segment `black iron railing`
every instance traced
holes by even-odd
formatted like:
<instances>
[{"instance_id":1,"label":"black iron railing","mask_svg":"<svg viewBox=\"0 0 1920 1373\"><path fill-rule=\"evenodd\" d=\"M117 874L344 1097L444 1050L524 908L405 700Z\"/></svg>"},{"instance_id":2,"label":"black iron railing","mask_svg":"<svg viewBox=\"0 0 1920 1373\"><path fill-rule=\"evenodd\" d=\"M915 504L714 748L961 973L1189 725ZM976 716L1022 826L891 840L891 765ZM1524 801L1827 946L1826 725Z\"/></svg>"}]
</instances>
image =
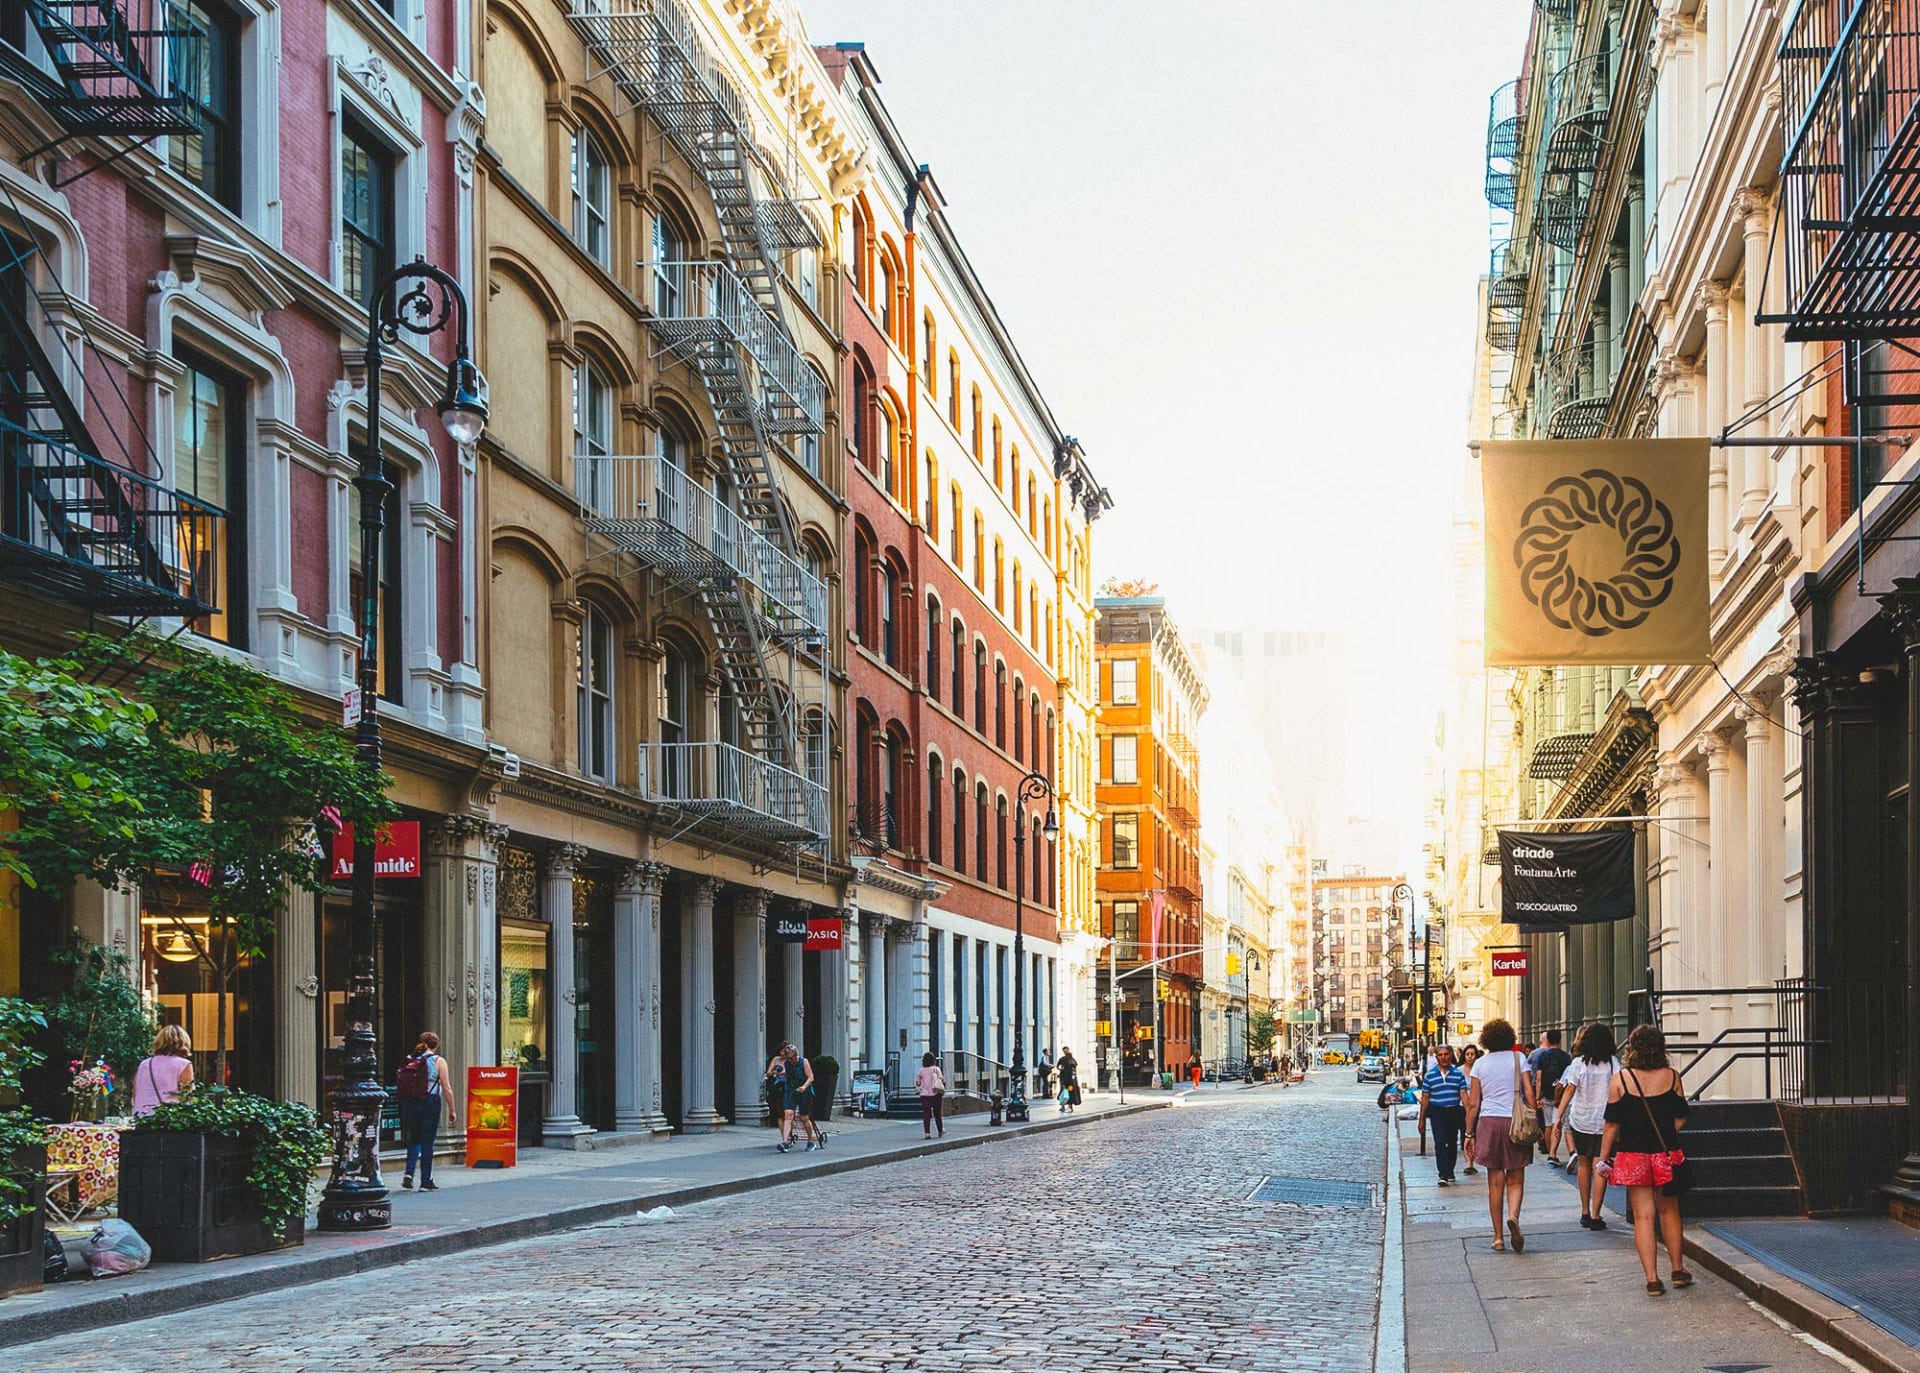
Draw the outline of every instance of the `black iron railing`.
<instances>
[{"instance_id":1,"label":"black iron railing","mask_svg":"<svg viewBox=\"0 0 1920 1373\"><path fill-rule=\"evenodd\" d=\"M1762 318L1784 322L1789 340L1899 336L1920 331L1920 163L1920 12L1904 0L1802 0L1784 27L1778 55L1786 138L1781 165L1787 296L1785 313Z\"/></svg>"},{"instance_id":2,"label":"black iron railing","mask_svg":"<svg viewBox=\"0 0 1920 1373\"><path fill-rule=\"evenodd\" d=\"M1883 1103L1904 1099L1904 1010L1900 989L1885 981L1847 980L1821 986L1793 977L1758 987L1641 989L1630 994L1629 1019L1633 1025L1651 1023L1665 1031L1668 1049L1683 1073L1690 1094L1700 1096L1743 1062L1760 1065L1765 1096L1778 1100L1865 1103ZM1717 1030L1675 1031L1669 1021L1676 1002L1685 1000L1697 1019L1724 1018L1729 1022Z\"/></svg>"},{"instance_id":3,"label":"black iron railing","mask_svg":"<svg viewBox=\"0 0 1920 1373\"><path fill-rule=\"evenodd\" d=\"M189 134L199 131L207 35L184 6L172 0L25 0L26 11L61 80L62 91L45 102L64 126L75 133L143 138L161 134Z\"/></svg>"}]
</instances>

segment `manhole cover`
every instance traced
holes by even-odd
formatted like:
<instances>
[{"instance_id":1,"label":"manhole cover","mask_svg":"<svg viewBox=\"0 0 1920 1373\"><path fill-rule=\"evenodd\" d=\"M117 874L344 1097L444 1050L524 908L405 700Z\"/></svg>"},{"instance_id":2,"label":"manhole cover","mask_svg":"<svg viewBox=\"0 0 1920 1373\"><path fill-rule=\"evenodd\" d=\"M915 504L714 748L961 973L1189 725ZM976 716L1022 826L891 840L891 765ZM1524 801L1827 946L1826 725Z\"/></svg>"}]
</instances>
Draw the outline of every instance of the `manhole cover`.
<instances>
[{"instance_id":1,"label":"manhole cover","mask_svg":"<svg viewBox=\"0 0 1920 1373\"><path fill-rule=\"evenodd\" d=\"M1258 1184L1249 1197L1250 1201L1300 1204L1307 1205L1370 1206L1373 1199L1371 1186L1361 1183L1312 1179L1267 1177Z\"/></svg>"}]
</instances>

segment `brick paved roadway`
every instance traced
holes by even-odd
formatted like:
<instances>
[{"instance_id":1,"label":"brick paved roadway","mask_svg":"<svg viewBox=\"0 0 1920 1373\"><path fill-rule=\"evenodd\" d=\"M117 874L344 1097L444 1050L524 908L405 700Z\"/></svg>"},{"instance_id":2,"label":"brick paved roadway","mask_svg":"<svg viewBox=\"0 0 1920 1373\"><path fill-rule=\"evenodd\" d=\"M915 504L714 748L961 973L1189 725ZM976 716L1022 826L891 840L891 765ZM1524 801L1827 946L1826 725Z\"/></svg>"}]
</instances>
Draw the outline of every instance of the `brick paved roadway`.
<instances>
[{"instance_id":1,"label":"brick paved roadway","mask_svg":"<svg viewBox=\"0 0 1920 1373\"><path fill-rule=\"evenodd\" d=\"M1015 1370L1285 1370L1290 1373L1370 1369L1383 1229L1381 1208L1271 1205L1244 1200L1263 1174L1380 1182L1383 1132L1368 1089L1330 1071L1309 1088L1206 1091L1192 1106L880 1167L695 1206L665 1225L622 1223L331 1281L17 1349L4 1361L14 1370L325 1370L377 1363L384 1370L806 1370L811 1373L1000 1368Z\"/></svg>"}]
</instances>

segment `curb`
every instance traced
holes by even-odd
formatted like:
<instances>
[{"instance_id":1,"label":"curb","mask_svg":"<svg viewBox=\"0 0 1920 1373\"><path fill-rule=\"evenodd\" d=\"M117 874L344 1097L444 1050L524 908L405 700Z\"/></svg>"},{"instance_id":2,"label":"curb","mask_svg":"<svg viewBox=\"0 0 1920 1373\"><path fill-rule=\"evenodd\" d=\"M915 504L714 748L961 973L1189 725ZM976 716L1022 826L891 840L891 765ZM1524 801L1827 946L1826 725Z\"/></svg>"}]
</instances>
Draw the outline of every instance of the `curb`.
<instances>
[{"instance_id":1,"label":"curb","mask_svg":"<svg viewBox=\"0 0 1920 1373\"><path fill-rule=\"evenodd\" d=\"M1407 1365L1405 1295L1404 1215L1405 1203L1404 1161L1397 1118L1389 1111L1386 1122L1385 1176L1383 1188L1386 1210L1373 1365L1374 1373L1404 1373Z\"/></svg>"},{"instance_id":2,"label":"curb","mask_svg":"<svg viewBox=\"0 0 1920 1373\"><path fill-rule=\"evenodd\" d=\"M1684 1234L1683 1252L1702 1267L1735 1286L1768 1310L1876 1373L1920 1373L1920 1351L1902 1342L1861 1314L1778 1272L1739 1248L1711 1235L1690 1230Z\"/></svg>"},{"instance_id":3,"label":"curb","mask_svg":"<svg viewBox=\"0 0 1920 1373\"><path fill-rule=\"evenodd\" d=\"M827 1159L799 1169L690 1186L635 1192L560 1209L502 1217L465 1228L421 1235L366 1249L345 1248L308 1259L236 1273L191 1276L191 1265L181 1265L175 1282L134 1292L101 1291L98 1296L55 1309L8 1316L0 1302L0 1349L201 1307L208 1304L385 1268L417 1260L595 1225L658 1206L683 1207L696 1203L955 1150L1000 1144L1034 1135L1169 1108L1173 1100L1118 1106L1096 1115L1030 1123L997 1133L915 1144L867 1155Z\"/></svg>"}]
</instances>

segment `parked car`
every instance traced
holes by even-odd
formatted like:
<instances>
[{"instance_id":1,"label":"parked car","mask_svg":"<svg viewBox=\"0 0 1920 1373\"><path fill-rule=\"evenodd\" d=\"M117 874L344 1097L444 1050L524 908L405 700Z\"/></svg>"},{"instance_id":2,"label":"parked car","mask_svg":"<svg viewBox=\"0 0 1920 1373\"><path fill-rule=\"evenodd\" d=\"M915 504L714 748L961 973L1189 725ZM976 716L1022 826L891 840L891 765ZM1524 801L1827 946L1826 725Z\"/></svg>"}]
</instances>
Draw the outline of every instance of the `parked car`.
<instances>
[{"instance_id":1,"label":"parked car","mask_svg":"<svg viewBox=\"0 0 1920 1373\"><path fill-rule=\"evenodd\" d=\"M1372 1081L1384 1083L1387 1077L1387 1061L1385 1055L1375 1054L1363 1054L1359 1060L1356 1078L1357 1083Z\"/></svg>"}]
</instances>

